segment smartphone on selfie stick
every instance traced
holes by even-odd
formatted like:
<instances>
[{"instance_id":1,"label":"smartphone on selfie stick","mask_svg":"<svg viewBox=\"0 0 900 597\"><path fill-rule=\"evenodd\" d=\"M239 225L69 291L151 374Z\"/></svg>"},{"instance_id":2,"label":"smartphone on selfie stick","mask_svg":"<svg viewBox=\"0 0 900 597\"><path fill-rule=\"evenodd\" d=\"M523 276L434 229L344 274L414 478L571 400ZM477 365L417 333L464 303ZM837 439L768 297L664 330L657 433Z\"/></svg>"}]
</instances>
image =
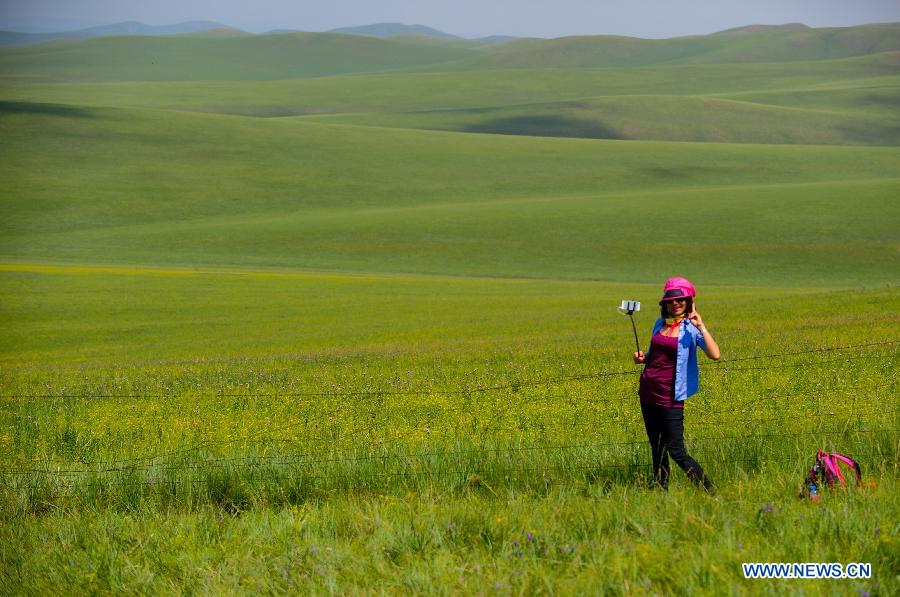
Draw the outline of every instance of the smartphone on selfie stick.
<instances>
[{"instance_id":1,"label":"smartphone on selfie stick","mask_svg":"<svg viewBox=\"0 0 900 597\"><path fill-rule=\"evenodd\" d=\"M623 314L627 314L631 320L637 352L641 352L640 346L633 314L640 311L640 301L623 300L618 310Z\"/></svg>"}]
</instances>

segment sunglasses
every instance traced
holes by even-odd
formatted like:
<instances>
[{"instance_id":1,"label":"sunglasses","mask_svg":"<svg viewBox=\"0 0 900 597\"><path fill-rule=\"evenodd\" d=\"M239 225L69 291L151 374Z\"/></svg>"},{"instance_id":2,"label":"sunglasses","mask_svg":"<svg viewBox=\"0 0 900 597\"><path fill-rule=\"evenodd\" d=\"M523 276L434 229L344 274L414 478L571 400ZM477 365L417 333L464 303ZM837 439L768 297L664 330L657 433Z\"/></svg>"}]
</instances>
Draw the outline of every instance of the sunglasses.
<instances>
[{"instance_id":1,"label":"sunglasses","mask_svg":"<svg viewBox=\"0 0 900 597\"><path fill-rule=\"evenodd\" d=\"M687 298L674 298L666 301L667 302L677 302L681 303L683 302L687 302Z\"/></svg>"}]
</instances>

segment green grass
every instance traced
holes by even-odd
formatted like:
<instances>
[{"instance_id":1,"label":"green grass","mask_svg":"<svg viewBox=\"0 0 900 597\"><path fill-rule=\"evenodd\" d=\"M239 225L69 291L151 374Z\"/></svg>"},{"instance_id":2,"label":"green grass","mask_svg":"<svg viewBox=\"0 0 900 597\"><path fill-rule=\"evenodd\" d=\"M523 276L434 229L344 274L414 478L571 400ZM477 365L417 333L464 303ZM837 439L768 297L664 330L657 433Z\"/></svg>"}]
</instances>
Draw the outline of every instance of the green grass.
<instances>
[{"instance_id":1,"label":"green grass","mask_svg":"<svg viewBox=\"0 0 900 597\"><path fill-rule=\"evenodd\" d=\"M2 340L3 361L13 372L18 364L28 364L40 376L39 364L83 362L104 369L119 363L226 358L329 354L367 354L372 350L389 353L393 345L411 353L451 355L457 348L478 354L480 345L508 344L533 351L562 349L571 343L605 351L606 359L619 351L630 327L613 308L626 294L648 304L643 326L649 327L655 315L651 312L658 285L628 285L589 281L519 280L418 276L341 275L272 270L135 267L3 265L3 312L6 332ZM834 329L812 329L818 311L835 309L847 293L817 289L724 287L712 286L698 297L720 318L727 310L720 305L726 297L751 319L766 313L772 322L793 320L809 334L804 340L815 345L846 343ZM888 321L897 301L889 287L853 299L855 313L843 315L864 333L867 319L873 321L872 340L890 340ZM829 304L800 307L810 294ZM777 346L749 344L753 353ZM789 308L777 307L784 299L792 302Z\"/></svg>"},{"instance_id":2,"label":"green grass","mask_svg":"<svg viewBox=\"0 0 900 597\"><path fill-rule=\"evenodd\" d=\"M127 514L100 509L47 515L28 526L3 529L3 545L21 550L5 552L9 579L37 593L63 587L96 592L193 590L201 593L366 592L377 590L393 593L449 592L479 594L484 592L647 593L658 592L715 594L726 590L785 594L802 590L807 594L890 593L897 585L889 576L896 554L895 518L883 508L897 489L895 479L888 479L877 491L847 496L838 504L816 508L789 498L773 498L771 489L791 490L776 481L763 486L737 482L728 496L715 503L686 490L663 495L625 489L586 495L557 489L542 497L473 495L448 500L446 494L415 494L382 498L342 497L328 502L273 509L257 509L232 519L213 509L189 513ZM847 562L849 557L872 564L875 580L748 580L734 577L742 562L789 561ZM671 565L671 553L680 552L678 569Z\"/></svg>"},{"instance_id":3,"label":"green grass","mask_svg":"<svg viewBox=\"0 0 900 597\"><path fill-rule=\"evenodd\" d=\"M613 308L624 295L653 304L658 285L416 277L336 276L274 272L62 267L5 267L0 302L9 329L2 346L2 467L35 471L6 476L0 513L0 547L6 589L39 592L58 585L89 590L289 591L426 590L555 587L717 592L721 587L829 592L849 587L892 592L896 509L896 348L891 331L897 323L897 292L701 287L698 304L729 359L882 342L872 346L702 367L704 389L688 402L687 445L721 487L715 498L695 492L679 472L668 495L648 490L646 451L636 400L628 323ZM877 488L827 494L818 508L793 496L813 453L823 447L855 455ZM859 561L873 564L874 579L863 581L746 581L739 570L743 561ZM672 550L685 553L677 576L668 564ZM652 314L638 316L644 342Z\"/></svg>"}]
</instances>

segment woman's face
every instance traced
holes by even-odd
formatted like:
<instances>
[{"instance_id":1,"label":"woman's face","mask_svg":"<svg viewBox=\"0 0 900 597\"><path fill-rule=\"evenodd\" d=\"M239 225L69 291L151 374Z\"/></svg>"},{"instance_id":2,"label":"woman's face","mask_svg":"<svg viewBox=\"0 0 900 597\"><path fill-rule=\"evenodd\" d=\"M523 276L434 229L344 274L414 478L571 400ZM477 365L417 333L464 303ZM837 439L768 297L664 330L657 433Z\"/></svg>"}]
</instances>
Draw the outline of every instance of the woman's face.
<instances>
[{"instance_id":1,"label":"woman's face","mask_svg":"<svg viewBox=\"0 0 900 597\"><path fill-rule=\"evenodd\" d=\"M677 317L681 315L685 314L686 310L687 303L687 299L683 298L675 299L666 302L668 312L671 317Z\"/></svg>"}]
</instances>

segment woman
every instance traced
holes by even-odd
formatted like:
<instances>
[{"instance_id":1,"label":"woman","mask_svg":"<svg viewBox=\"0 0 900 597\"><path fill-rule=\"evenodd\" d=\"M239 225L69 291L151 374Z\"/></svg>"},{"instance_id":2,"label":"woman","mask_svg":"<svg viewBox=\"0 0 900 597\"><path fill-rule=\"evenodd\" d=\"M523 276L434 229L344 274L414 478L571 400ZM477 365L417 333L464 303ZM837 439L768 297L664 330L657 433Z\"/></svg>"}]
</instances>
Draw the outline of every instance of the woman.
<instances>
[{"instance_id":1,"label":"woman","mask_svg":"<svg viewBox=\"0 0 900 597\"><path fill-rule=\"evenodd\" d=\"M699 346L711 360L720 359L719 348L696 310L694 286L685 278L676 277L667 281L660 302L661 316L654 325L648 354L641 351L634 353L634 363L645 364L640 380L639 394L644 423L651 446L654 474L657 484L666 489L670 475L669 454L694 483L713 491L713 485L700 466L687 452L684 445L684 401L699 389L699 375L696 352Z\"/></svg>"}]
</instances>

